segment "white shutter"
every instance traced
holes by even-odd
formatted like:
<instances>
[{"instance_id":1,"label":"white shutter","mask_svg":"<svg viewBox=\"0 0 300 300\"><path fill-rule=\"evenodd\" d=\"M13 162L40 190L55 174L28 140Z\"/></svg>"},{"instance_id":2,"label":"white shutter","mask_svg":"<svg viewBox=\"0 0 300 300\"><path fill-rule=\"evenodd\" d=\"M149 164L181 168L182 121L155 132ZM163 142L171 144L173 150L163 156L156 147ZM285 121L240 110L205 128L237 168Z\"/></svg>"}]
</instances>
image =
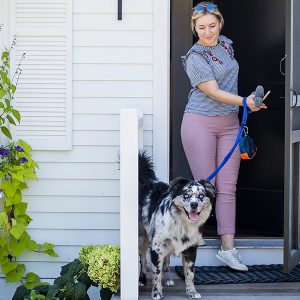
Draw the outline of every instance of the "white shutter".
<instances>
[{"instance_id":1,"label":"white shutter","mask_svg":"<svg viewBox=\"0 0 300 300\"><path fill-rule=\"evenodd\" d=\"M72 146L72 31L72 1L68 0L12 0L11 5L11 35L16 34L16 44L14 48L14 59L12 63L16 66L25 52L26 56L21 65L22 73L19 80L15 97L15 104L21 113L21 123L14 131L14 139L24 139L36 150L70 150Z\"/></svg>"}]
</instances>

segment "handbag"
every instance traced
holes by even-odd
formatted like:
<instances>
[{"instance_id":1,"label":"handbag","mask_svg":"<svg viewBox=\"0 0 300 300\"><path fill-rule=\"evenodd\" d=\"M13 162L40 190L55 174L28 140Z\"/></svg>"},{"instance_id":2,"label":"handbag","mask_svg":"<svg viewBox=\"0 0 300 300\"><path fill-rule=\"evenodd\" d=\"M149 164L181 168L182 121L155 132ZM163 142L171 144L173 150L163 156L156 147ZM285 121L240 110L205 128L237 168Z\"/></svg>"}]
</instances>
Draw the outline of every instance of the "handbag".
<instances>
[{"instance_id":1,"label":"handbag","mask_svg":"<svg viewBox=\"0 0 300 300\"><path fill-rule=\"evenodd\" d=\"M241 159L252 159L255 155L257 151L257 147L255 143L248 134L248 127L246 126L244 126L242 136L239 142L239 144Z\"/></svg>"}]
</instances>

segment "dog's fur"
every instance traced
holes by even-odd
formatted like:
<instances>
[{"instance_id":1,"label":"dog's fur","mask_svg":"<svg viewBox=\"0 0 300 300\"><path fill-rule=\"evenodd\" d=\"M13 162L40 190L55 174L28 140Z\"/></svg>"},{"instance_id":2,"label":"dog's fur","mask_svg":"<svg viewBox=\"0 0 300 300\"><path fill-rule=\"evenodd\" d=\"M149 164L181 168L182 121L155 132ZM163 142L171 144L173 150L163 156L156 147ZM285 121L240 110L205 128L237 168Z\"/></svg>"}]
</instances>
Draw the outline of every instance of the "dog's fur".
<instances>
[{"instance_id":1,"label":"dog's fur","mask_svg":"<svg viewBox=\"0 0 300 300\"><path fill-rule=\"evenodd\" d=\"M175 285L169 274L169 259L170 255L178 255L182 254L182 258L185 277L186 288L186 292L189 297L194 299L202 297L197 292L194 285L194 266L196 258L197 247L204 244L202 236L202 227L210 215L212 208L212 204L216 195L216 189L208 180L190 180L180 177L173 180L169 185L158 180L155 174L150 157L145 152L139 153L139 248L141 265L140 278L139 280L141 285L146 284L146 274L147 266L146 253L149 246L153 276L152 299L163 299L162 286L162 273L165 272L166 279L165 285Z\"/></svg>"}]
</instances>

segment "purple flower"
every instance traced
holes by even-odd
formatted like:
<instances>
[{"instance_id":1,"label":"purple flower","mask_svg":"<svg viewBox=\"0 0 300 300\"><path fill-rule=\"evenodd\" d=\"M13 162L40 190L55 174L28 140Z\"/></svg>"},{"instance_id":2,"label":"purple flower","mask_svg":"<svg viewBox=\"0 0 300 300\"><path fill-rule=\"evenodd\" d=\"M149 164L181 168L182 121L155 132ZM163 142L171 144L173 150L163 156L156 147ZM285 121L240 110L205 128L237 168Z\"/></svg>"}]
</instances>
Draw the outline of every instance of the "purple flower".
<instances>
[{"instance_id":1,"label":"purple flower","mask_svg":"<svg viewBox=\"0 0 300 300\"><path fill-rule=\"evenodd\" d=\"M10 154L10 152L9 151L4 149L0 149L0 155L3 156L9 156Z\"/></svg>"},{"instance_id":2,"label":"purple flower","mask_svg":"<svg viewBox=\"0 0 300 300\"><path fill-rule=\"evenodd\" d=\"M28 162L28 160L24 157L21 158L22 163Z\"/></svg>"},{"instance_id":3,"label":"purple flower","mask_svg":"<svg viewBox=\"0 0 300 300\"><path fill-rule=\"evenodd\" d=\"M15 147L17 151L21 152L25 152L23 148L19 146L17 146Z\"/></svg>"}]
</instances>

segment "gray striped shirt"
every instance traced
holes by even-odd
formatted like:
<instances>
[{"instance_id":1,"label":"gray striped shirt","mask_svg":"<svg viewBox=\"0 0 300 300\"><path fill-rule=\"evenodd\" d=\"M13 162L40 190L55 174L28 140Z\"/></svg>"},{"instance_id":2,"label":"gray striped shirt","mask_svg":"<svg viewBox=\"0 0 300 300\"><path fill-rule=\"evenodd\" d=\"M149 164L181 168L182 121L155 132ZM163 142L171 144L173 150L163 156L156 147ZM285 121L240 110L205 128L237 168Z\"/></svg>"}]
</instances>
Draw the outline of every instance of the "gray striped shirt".
<instances>
[{"instance_id":1,"label":"gray striped shirt","mask_svg":"<svg viewBox=\"0 0 300 300\"><path fill-rule=\"evenodd\" d=\"M237 62L234 57L234 52L231 45L232 41L224 36L220 35L218 44L213 47L206 47L195 43L185 56L182 56L182 61L186 72L190 80L192 87L188 97L188 102L184 111L201 115L212 116L219 116L228 115L239 110L239 106L235 105L230 105L215 101L199 89L197 87L198 84L215 79L220 89L234 94L238 94L238 87L237 89L239 67Z\"/></svg>"}]
</instances>

